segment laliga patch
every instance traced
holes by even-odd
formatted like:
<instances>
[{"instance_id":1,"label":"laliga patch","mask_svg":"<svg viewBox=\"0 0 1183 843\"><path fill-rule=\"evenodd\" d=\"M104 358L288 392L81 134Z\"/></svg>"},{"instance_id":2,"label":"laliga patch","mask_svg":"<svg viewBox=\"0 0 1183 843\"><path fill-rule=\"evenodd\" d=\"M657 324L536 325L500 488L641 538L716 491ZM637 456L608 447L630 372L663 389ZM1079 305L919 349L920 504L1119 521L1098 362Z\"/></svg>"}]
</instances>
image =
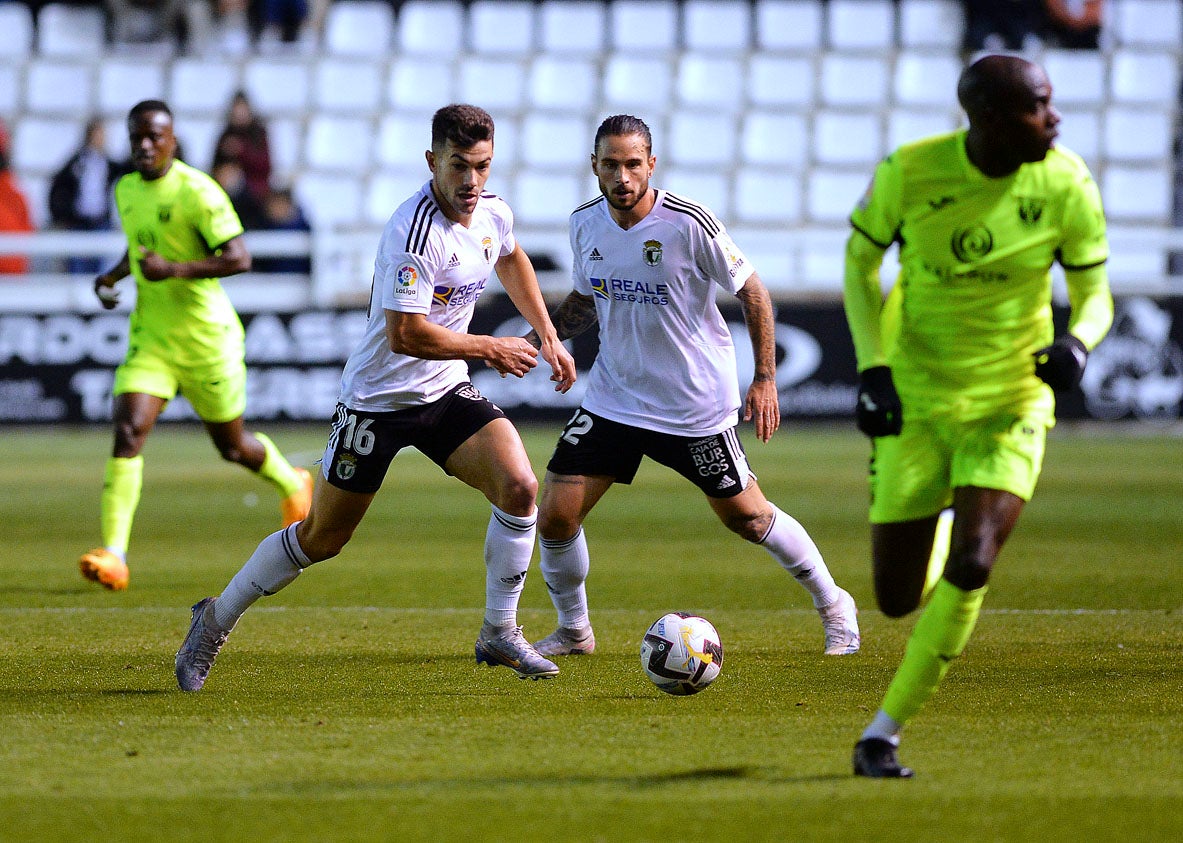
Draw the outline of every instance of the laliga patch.
<instances>
[{"instance_id":1,"label":"laliga patch","mask_svg":"<svg viewBox=\"0 0 1183 843\"><path fill-rule=\"evenodd\" d=\"M395 293L402 295L410 295L414 293L418 277L418 273L415 267L408 264L403 264L397 271L395 277Z\"/></svg>"}]
</instances>

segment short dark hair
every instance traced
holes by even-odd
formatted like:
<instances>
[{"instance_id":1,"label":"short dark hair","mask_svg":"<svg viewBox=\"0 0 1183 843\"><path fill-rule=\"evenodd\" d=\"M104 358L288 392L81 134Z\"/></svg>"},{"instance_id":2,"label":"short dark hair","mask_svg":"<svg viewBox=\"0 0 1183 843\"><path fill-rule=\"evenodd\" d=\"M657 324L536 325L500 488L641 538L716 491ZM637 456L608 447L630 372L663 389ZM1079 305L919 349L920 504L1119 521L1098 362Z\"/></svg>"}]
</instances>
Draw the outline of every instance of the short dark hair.
<instances>
[{"instance_id":1,"label":"short dark hair","mask_svg":"<svg viewBox=\"0 0 1183 843\"><path fill-rule=\"evenodd\" d=\"M486 111L476 106L467 104L451 104L436 111L432 118L431 143L433 149L441 147L450 140L457 148L467 149L482 141L493 142L495 129L493 119Z\"/></svg>"},{"instance_id":2,"label":"short dark hair","mask_svg":"<svg viewBox=\"0 0 1183 843\"><path fill-rule=\"evenodd\" d=\"M148 113L157 112L162 112L168 115L171 121L173 117L172 111L163 100L149 99L140 102L133 106L128 115L128 121L136 119Z\"/></svg>"},{"instance_id":3,"label":"short dark hair","mask_svg":"<svg viewBox=\"0 0 1183 843\"><path fill-rule=\"evenodd\" d=\"M608 117L601 123L596 132L593 144L593 151L598 149L599 143L603 137L638 134L644 138L646 149L651 155L652 151L652 136L649 126L641 119L631 115L619 114Z\"/></svg>"}]
</instances>

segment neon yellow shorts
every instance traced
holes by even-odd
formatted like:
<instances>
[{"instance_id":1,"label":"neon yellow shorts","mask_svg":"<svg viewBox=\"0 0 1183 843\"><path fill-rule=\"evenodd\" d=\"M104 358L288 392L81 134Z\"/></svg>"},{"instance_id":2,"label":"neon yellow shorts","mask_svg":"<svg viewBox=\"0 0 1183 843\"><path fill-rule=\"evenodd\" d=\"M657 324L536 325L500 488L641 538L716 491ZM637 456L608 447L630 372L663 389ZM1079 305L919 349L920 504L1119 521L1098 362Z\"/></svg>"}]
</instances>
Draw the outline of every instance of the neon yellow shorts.
<instances>
[{"instance_id":1,"label":"neon yellow shorts","mask_svg":"<svg viewBox=\"0 0 1183 843\"><path fill-rule=\"evenodd\" d=\"M871 493L870 522L887 523L920 519L934 515L951 503L953 489L966 485L1011 492L1026 501L1031 498L1041 470L1047 431L1052 422L1042 411L1022 415L1012 412L970 422L940 418L906 418L901 436L873 439L869 481Z\"/></svg>"},{"instance_id":2,"label":"neon yellow shorts","mask_svg":"<svg viewBox=\"0 0 1183 843\"><path fill-rule=\"evenodd\" d=\"M171 401L179 392L183 394L203 421L216 424L232 420L242 415L246 407L246 366L241 358L216 361L204 366L179 366L168 361L152 351L140 348L130 355L116 370L112 394L143 393Z\"/></svg>"}]
</instances>

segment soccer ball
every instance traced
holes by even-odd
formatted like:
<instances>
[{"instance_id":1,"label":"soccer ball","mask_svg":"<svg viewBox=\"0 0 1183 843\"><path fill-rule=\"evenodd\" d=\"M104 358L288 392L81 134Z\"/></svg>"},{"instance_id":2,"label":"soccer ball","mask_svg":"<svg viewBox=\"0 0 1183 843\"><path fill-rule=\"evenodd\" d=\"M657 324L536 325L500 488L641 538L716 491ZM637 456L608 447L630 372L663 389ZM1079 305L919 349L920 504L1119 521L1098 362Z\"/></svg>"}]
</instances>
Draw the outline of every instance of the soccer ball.
<instances>
[{"instance_id":1,"label":"soccer ball","mask_svg":"<svg viewBox=\"0 0 1183 843\"><path fill-rule=\"evenodd\" d=\"M712 624L704 618L686 613L677 612L667 614L655 621L646 632L641 645L640 653L642 668L646 676L661 690L672 695L691 695L703 690L719 676L723 661L723 649L718 633Z\"/></svg>"}]
</instances>

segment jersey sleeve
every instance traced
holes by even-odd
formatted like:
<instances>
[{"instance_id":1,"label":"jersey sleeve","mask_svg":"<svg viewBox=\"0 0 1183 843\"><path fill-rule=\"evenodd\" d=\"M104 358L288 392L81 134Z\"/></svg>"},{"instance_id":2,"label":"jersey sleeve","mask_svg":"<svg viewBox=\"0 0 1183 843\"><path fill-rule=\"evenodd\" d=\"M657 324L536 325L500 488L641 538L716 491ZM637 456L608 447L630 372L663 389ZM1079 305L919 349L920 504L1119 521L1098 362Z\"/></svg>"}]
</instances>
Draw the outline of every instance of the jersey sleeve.
<instances>
[{"instance_id":1,"label":"jersey sleeve","mask_svg":"<svg viewBox=\"0 0 1183 843\"><path fill-rule=\"evenodd\" d=\"M756 270L751 262L736 245L724 227L715 220L718 225L718 231L712 236L698 226L693 226L696 258L701 270L719 286L732 293L737 293Z\"/></svg>"},{"instance_id":2,"label":"jersey sleeve","mask_svg":"<svg viewBox=\"0 0 1183 843\"><path fill-rule=\"evenodd\" d=\"M192 188L195 194L191 208L195 216L195 225L210 249L216 249L244 232L243 226L227 194L212 178L206 177L192 181Z\"/></svg>"},{"instance_id":3,"label":"jersey sleeve","mask_svg":"<svg viewBox=\"0 0 1183 843\"><path fill-rule=\"evenodd\" d=\"M851 214L850 224L871 242L886 250L897 237L902 220L902 178L896 158L890 155L878 165L870 183Z\"/></svg>"},{"instance_id":4,"label":"jersey sleeve","mask_svg":"<svg viewBox=\"0 0 1183 843\"><path fill-rule=\"evenodd\" d=\"M855 350L858 371L886 363L884 336L884 300L881 286L880 269L885 251L896 238L901 220L901 184L899 169L891 157L880 163L866 191L851 215L852 231L847 242L844 263L844 307Z\"/></svg>"},{"instance_id":5,"label":"jersey sleeve","mask_svg":"<svg viewBox=\"0 0 1183 843\"><path fill-rule=\"evenodd\" d=\"M579 234L580 228L573 216L569 225L569 238L571 251L573 256L572 273L573 289L578 293L585 296L593 295L590 281L584 272L579 243Z\"/></svg>"},{"instance_id":6,"label":"jersey sleeve","mask_svg":"<svg viewBox=\"0 0 1183 843\"><path fill-rule=\"evenodd\" d=\"M499 197L500 205L500 212L497 216L501 239L500 256L502 257L512 254L516 248L516 238L513 231L514 223L514 216L512 210L506 201Z\"/></svg>"},{"instance_id":7,"label":"jersey sleeve","mask_svg":"<svg viewBox=\"0 0 1183 843\"><path fill-rule=\"evenodd\" d=\"M1063 227L1063 240L1059 252L1059 261L1066 270L1083 269L1099 265L1107 260L1109 252L1104 214L1099 189L1086 169L1078 181L1073 185L1066 200Z\"/></svg>"},{"instance_id":8,"label":"jersey sleeve","mask_svg":"<svg viewBox=\"0 0 1183 843\"><path fill-rule=\"evenodd\" d=\"M426 314L430 311L434 289L434 279L441 265L439 244L437 238L429 237L427 245L421 252L413 253L405 250L406 232L391 227L383 234L375 264L374 283L380 292L379 300L383 309L401 312Z\"/></svg>"},{"instance_id":9,"label":"jersey sleeve","mask_svg":"<svg viewBox=\"0 0 1183 843\"><path fill-rule=\"evenodd\" d=\"M1081 340L1090 352L1104 337L1113 322L1114 308L1105 266L1101 264L1084 269L1065 270L1070 305L1069 332Z\"/></svg>"}]
</instances>

